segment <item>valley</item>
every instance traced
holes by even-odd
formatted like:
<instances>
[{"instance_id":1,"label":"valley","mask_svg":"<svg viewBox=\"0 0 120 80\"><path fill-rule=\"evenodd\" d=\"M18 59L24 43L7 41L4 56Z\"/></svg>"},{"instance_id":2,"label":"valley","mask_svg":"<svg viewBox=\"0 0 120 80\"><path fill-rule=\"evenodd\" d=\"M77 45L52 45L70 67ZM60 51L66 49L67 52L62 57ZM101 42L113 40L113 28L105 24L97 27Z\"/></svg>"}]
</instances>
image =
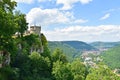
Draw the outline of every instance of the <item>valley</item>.
<instances>
[{"instance_id":1,"label":"valley","mask_svg":"<svg viewBox=\"0 0 120 80\"><path fill-rule=\"evenodd\" d=\"M81 58L81 62L82 61L89 66L94 66L100 62L102 62L109 66L110 68L114 70L115 69L119 67L120 61L119 63L120 58L119 60L120 55L119 51L120 49L119 44L120 46L120 42L97 42L87 43L80 41L50 41L48 42L48 46L50 50L50 51L54 51L57 48L61 49L66 56L68 57L69 61L71 61L75 59L76 58Z\"/></svg>"}]
</instances>

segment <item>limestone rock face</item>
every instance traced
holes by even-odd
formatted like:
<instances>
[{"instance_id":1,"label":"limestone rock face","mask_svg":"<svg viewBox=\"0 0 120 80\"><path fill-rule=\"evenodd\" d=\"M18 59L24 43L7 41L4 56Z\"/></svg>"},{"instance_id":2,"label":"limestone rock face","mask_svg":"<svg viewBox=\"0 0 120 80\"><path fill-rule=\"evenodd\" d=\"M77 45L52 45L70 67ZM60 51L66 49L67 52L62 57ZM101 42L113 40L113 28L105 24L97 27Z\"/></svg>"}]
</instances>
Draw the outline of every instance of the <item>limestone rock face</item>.
<instances>
[{"instance_id":1,"label":"limestone rock face","mask_svg":"<svg viewBox=\"0 0 120 80\"><path fill-rule=\"evenodd\" d=\"M0 51L0 68L6 66L10 64L10 53L9 53L6 51Z\"/></svg>"}]
</instances>

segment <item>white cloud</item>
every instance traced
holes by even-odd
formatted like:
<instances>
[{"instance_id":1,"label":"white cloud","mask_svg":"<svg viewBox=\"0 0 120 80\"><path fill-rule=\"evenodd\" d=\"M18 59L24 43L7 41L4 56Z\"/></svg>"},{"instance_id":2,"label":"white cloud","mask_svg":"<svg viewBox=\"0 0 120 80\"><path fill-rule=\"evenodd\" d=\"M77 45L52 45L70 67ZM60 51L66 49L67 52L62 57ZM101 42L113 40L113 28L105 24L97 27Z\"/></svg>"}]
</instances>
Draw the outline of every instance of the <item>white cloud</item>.
<instances>
[{"instance_id":1,"label":"white cloud","mask_svg":"<svg viewBox=\"0 0 120 80\"><path fill-rule=\"evenodd\" d=\"M53 0L38 0L38 2L42 2L51 1Z\"/></svg>"},{"instance_id":2,"label":"white cloud","mask_svg":"<svg viewBox=\"0 0 120 80\"><path fill-rule=\"evenodd\" d=\"M47 0L37 0L40 2L45 2Z\"/></svg>"},{"instance_id":3,"label":"white cloud","mask_svg":"<svg viewBox=\"0 0 120 80\"><path fill-rule=\"evenodd\" d=\"M58 41L65 40L76 40L89 42L94 41L119 41L120 39L120 37L117 36L120 36L120 25L101 25L99 26L73 26L65 28L60 29L60 28L55 29L52 31L43 31L43 32L46 36L48 40Z\"/></svg>"},{"instance_id":4,"label":"white cloud","mask_svg":"<svg viewBox=\"0 0 120 80\"><path fill-rule=\"evenodd\" d=\"M101 16L100 20L104 20L110 17L110 13L105 14L102 18Z\"/></svg>"},{"instance_id":5,"label":"white cloud","mask_svg":"<svg viewBox=\"0 0 120 80\"><path fill-rule=\"evenodd\" d=\"M27 21L31 24L39 24L46 25L60 23L65 23L69 21L70 13L68 12L64 13L59 11L60 10L54 9L46 9L42 10L41 8L33 8L27 15Z\"/></svg>"},{"instance_id":6,"label":"white cloud","mask_svg":"<svg viewBox=\"0 0 120 80\"><path fill-rule=\"evenodd\" d=\"M30 25L34 25L35 24L40 25L44 25L59 24L73 24L80 23L78 24L83 23L87 22L87 20L81 20L83 19L76 20L73 15L72 13L64 11L60 11L57 9L44 9L38 8L35 8L31 9L31 10L27 15L27 20L29 24L30 22Z\"/></svg>"},{"instance_id":7,"label":"white cloud","mask_svg":"<svg viewBox=\"0 0 120 80\"><path fill-rule=\"evenodd\" d=\"M103 12L103 13L107 13L116 12L120 10L120 8L113 8L109 9Z\"/></svg>"},{"instance_id":8,"label":"white cloud","mask_svg":"<svg viewBox=\"0 0 120 80\"><path fill-rule=\"evenodd\" d=\"M15 1L19 3L25 3L30 4L34 2L34 0L13 0L11 1Z\"/></svg>"},{"instance_id":9,"label":"white cloud","mask_svg":"<svg viewBox=\"0 0 120 80\"><path fill-rule=\"evenodd\" d=\"M74 3L80 2L82 4L87 4L93 0L57 0L56 3L59 4L63 4L63 7L60 9L65 10L67 10L72 8Z\"/></svg>"},{"instance_id":10,"label":"white cloud","mask_svg":"<svg viewBox=\"0 0 120 80\"><path fill-rule=\"evenodd\" d=\"M79 1L83 4L87 4L93 0L81 0Z\"/></svg>"},{"instance_id":11,"label":"white cloud","mask_svg":"<svg viewBox=\"0 0 120 80\"><path fill-rule=\"evenodd\" d=\"M103 12L108 13L109 11L109 13L114 11L118 9L110 9Z\"/></svg>"},{"instance_id":12,"label":"white cloud","mask_svg":"<svg viewBox=\"0 0 120 80\"><path fill-rule=\"evenodd\" d=\"M78 19L79 20L75 20L74 23L79 24L80 23L84 23L88 22L88 20Z\"/></svg>"}]
</instances>

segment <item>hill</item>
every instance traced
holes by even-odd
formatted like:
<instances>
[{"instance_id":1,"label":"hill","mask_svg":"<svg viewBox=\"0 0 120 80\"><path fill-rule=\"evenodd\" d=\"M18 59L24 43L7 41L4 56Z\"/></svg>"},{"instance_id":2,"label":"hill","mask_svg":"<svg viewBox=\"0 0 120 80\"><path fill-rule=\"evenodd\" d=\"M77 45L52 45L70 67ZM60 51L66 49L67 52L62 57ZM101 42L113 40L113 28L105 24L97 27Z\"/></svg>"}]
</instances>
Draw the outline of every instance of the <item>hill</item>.
<instances>
[{"instance_id":1,"label":"hill","mask_svg":"<svg viewBox=\"0 0 120 80\"><path fill-rule=\"evenodd\" d=\"M51 52L52 52L57 48L61 49L65 54L68 58L70 60L74 58L77 54L81 54L82 53L76 50L76 49L71 46L58 41L49 41L48 44L48 46Z\"/></svg>"},{"instance_id":2,"label":"hill","mask_svg":"<svg viewBox=\"0 0 120 80\"><path fill-rule=\"evenodd\" d=\"M82 53L82 51L86 51L97 50L97 49L84 42L80 41L49 41L48 44L48 46L51 52L52 52L57 48L61 49L70 60L76 57L80 57L80 56Z\"/></svg>"},{"instance_id":3,"label":"hill","mask_svg":"<svg viewBox=\"0 0 120 80\"><path fill-rule=\"evenodd\" d=\"M94 42L89 44L95 47L95 48L100 49L110 48L120 45L120 42Z\"/></svg>"},{"instance_id":4,"label":"hill","mask_svg":"<svg viewBox=\"0 0 120 80\"><path fill-rule=\"evenodd\" d=\"M120 68L120 46L119 46L112 48L102 53L101 55L103 59L103 62L108 65L111 69Z\"/></svg>"},{"instance_id":5,"label":"hill","mask_svg":"<svg viewBox=\"0 0 120 80\"><path fill-rule=\"evenodd\" d=\"M61 42L69 45L76 49L76 50L81 51L88 51L97 50L97 49L90 45L84 42L80 41L63 41Z\"/></svg>"}]
</instances>

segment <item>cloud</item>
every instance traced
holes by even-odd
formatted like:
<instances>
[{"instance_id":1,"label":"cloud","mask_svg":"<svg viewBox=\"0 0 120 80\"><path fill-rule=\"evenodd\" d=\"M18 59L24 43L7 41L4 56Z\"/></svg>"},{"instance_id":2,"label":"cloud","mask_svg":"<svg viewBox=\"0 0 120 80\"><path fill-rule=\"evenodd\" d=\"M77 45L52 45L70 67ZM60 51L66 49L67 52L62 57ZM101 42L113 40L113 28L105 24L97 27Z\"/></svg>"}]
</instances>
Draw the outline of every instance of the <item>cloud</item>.
<instances>
[{"instance_id":1,"label":"cloud","mask_svg":"<svg viewBox=\"0 0 120 80\"><path fill-rule=\"evenodd\" d=\"M46 9L42 10L41 8L35 8L31 9L31 10L27 15L27 21L31 24L40 24L47 25L61 23L65 23L69 21L69 18L71 14L69 12L63 13L65 12L60 12L59 10L55 9Z\"/></svg>"},{"instance_id":2,"label":"cloud","mask_svg":"<svg viewBox=\"0 0 120 80\"><path fill-rule=\"evenodd\" d=\"M75 20L74 23L79 24L80 23L84 23L88 22L88 20L78 19L79 20Z\"/></svg>"},{"instance_id":3,"label":"cloud","mask_svg":"<svg viewBox=\"0 0 120 80\"><path fill-rule=\"evenodd\" d=\"M30 4L34 2L34 0L13 0L11 1L15 1L19 3L25 3Z\"/></svg>"},{"instance_id":4,"label":"cloud","mask_svg":"<svg viewBox=\"0 0 120 80\"><path fill-rule=\"evenodd\" d=\"M108 13L116 11L118 9L109 9L105 11L104 12L104 13Z\"/></svg>"},{"instance_id":5,"label":"cloud","mask_svg":"<svg viewBox=\"0 0 120 80\"><path fill-rule=\"evenodd\" d=\"M110 13L105 14L102 18L101 16L100 20L104 20L110 17Z\"/></svg>"},{"instance_id":6,"label":"cloud","mask_svg":"<svg viewBox=\"0 0 120 80\"><path fill-rule=\"evenodd\" d=\"M91 2L93 0L57 0L56 3L59 4L63 4L63 7L60 9L65 10L67 10L72 8L74 3L80 2L82 4L87 4Z\"/></svg>"},{"instance_id":7,"label":"cloud","mask_svg":"<svg viewBox=\"0 0 120 80\"><path fill-rule=\"evenodd\" d=\"M38 0L38 2L42 2L51 1L53 0Z\"/></svg>"},{"instance_id":8,"label":"cloud","mask_svg":"<svg viewBox=\"0 0 120 80\"><path fill-rule=\"evenodd\" d=\"M40 2L44 2L48 0L46 0L37 0Z\"/></svg>"},{"instance_id":9,"label":"cloud","mask_svg":"<svg viewBox=\"0 0 120 80\"><path fill-rule=\"evenodd\" d=\"M80 23L78 24L83 23L87 22L87 20L84 20L80 19L76 20L72 13L65 11L61 11L57 9L44 9L38 8L35 8L31 9L29 13L27 15L27 20L30 25L35 25L33 24L42 25L46 25L47 26L53 24L73 24Z\"/></svg>"},{"instance_id":10,"label":"cloud","mask_svg":"<svg viewBox=\"0 0 120 80\"><path fill-rule=\"evenodd\" d=\"M83 4L87 4L91 2L93 0L81 0L79 1Z\"/></svg>"},{"instance_id":11,"label":"cloud","mask_svg":"<svg viewBox=\"0 0 120 80\"><path fill-rule=\"evenodd\" d=\"M117 36L120 36L120 25L101 25L99 26L72 26L64 28L60 29L62 28L58 28L51 31L50 30L46 31L43 31L43 32L46 36L48 40L54 41L71 40L76 40L89 42L96 41L119 41L120 39L120 37Z\"/></svg>"},{"instance_id":12,"label":"cloud","mask_svg":"<svg viewBox=\"0 0 120 80\"><path fill-rule=\"evenodd\" d=\"M110 13L120 11L120 8L112 8L110 9L109 9L103 12L104 13Z\"/></svg>"},{"instance_id":13,"label":"cloud","mask_svg":"<svg viewBox=\"0 0 120 80\"><path fill-rule=\"evenodd\" d=\"M15 1L19 3L23 3L30 4L36 2L34 1L42 2L51 1L53 0L13 0L11 1Z\"/></svg>"}]
</instances>

